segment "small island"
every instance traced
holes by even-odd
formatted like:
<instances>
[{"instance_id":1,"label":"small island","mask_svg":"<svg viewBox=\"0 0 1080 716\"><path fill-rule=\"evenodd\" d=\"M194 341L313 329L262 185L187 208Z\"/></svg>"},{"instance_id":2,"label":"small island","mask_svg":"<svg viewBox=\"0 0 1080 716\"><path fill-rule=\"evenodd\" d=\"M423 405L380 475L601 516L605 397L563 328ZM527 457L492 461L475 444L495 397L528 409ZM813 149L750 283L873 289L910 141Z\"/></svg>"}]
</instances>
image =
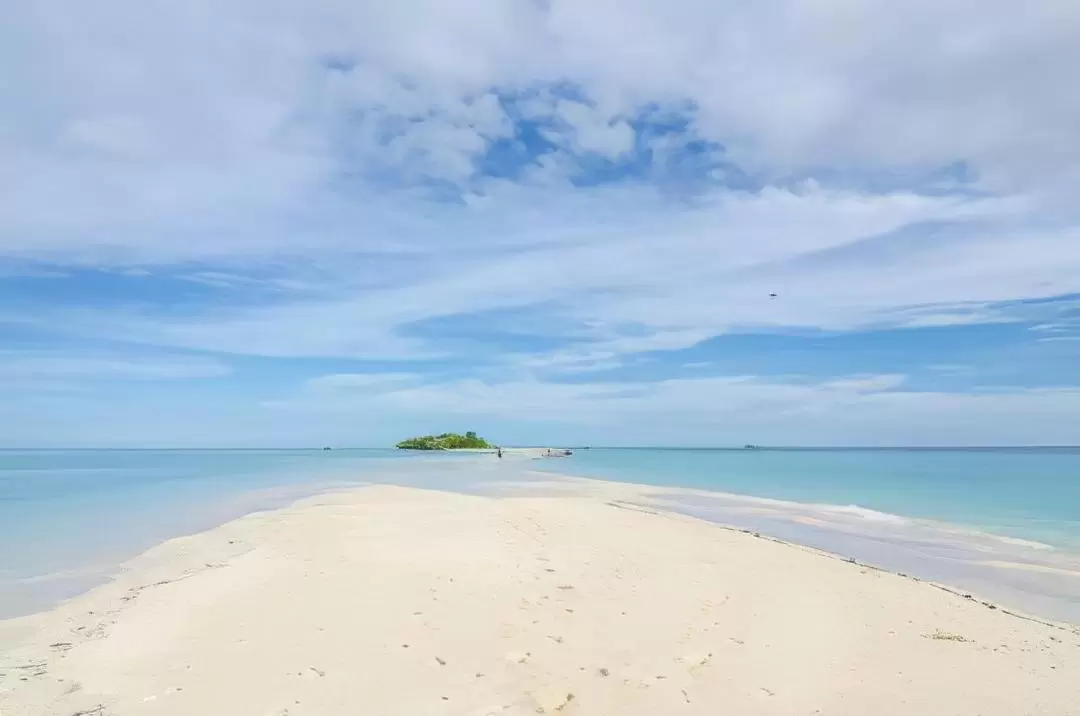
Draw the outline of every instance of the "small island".
<instances>
[{"instance_id":1,"label":"small island","mask_svg":"<svg viewBox=\"0 0 1080 716\"><path fill-rule=\"evenodd\" d=\"M411 450L444 450L467 449L496 449L496 446L477 436L475 432L469 431L464 434L448 433L415 437L404 440L396 444L396 449Z\"/></svg>"}]
</instances>

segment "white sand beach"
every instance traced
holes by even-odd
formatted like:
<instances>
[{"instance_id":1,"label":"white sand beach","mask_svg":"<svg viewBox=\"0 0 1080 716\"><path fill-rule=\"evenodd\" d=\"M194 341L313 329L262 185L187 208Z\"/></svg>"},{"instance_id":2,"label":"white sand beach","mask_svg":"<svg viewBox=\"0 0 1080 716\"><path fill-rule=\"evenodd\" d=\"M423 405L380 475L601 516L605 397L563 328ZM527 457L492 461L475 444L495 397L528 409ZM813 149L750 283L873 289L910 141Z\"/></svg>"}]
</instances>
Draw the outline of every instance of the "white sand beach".
<instances>
[{"instance_id":1,"label":"white sand beach","mask_svg":"<svg viewBox=\"0 0 1080 716\"><path fill-rule=\"evenodd\" d=\"M379 486L320 496L282 510L253 514L210 531L164 543L133 561L110 583L47 612L0 623L0 714L7 716L253 715L260 716L371 715L699 714L1008 716L1080 714L1080 634L1076 627L1023 618L923 583L810 550L617 500L628 488L597 483L507 497L487 497Z\"/></svg>"}]
</instances>

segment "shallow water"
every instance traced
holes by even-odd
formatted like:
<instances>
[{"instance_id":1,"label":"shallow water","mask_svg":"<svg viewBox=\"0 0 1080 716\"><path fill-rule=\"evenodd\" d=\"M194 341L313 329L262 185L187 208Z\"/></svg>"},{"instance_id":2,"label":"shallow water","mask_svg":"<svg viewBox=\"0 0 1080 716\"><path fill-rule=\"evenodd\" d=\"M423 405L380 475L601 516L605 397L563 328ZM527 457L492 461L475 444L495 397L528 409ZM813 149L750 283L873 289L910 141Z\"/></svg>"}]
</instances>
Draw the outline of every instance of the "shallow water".
<instances>
[{"instance_id":1,"label":"shallow water","mask_svg":"<svg viewBox=\"0 0 1080 716\"><path fill-rule=\"evenodd\" d=\"M841 507L869 519L891 520L910 517L953 523L1080 552L1080 448L998 448L994 449L820 449L742 450L601 449L577 450L571 459L537 462L542 469L618 481L698 489Z\"/></svg>"},{"instance_id":2,"label":"shallow water","mask_svg":"<svg viewBox=\"0 0 1080 716\"><path fill-rule=\"evenodd\" d=\"M357 485L383 474L394 474L393 465L408 462L410 471L421 475L427 457L383 450L0 450L0 576L0 617L36 611L103 581L121 562L169 538L201 531L248 513L283 506L295 500L327 489Z\"/></svg>"},{"instance_id":3,"label":"shallow water","mask_svg":"<svg viewBox=\"0 0 1080 716\"><path fill-rule=\"evenodd\" d=\"M558 473L653 485L651 504L822 549L860 561L955 586L1028 612L1080 623L1080 451L755 451L579 450L571 459L500 461L489 455L415 455L386 450L300 451L296 450L106 451L0 451L0 605L0 618L40 610L105 580L123 561L167 538L203 530L249 512L276 507L325 490L376 482L471 492L520 493L520 482L551 480Z\"/></svg>"},{"instance_id":4,"label":"shallow water","mask_svg":"<svg viewBox=\"0 0 1080 716\"><path fill-rule=\"evenodd\" d=\"M955 590L1023 613L1080 624L1080 554L1052 547L922 519L884 519L878 516L824 505L764 500L720 493L685 492L676 489L650 497L646 502L652 505L763 535L829 552L845 559L948 586Z\"/></svg>"}]
</instances>

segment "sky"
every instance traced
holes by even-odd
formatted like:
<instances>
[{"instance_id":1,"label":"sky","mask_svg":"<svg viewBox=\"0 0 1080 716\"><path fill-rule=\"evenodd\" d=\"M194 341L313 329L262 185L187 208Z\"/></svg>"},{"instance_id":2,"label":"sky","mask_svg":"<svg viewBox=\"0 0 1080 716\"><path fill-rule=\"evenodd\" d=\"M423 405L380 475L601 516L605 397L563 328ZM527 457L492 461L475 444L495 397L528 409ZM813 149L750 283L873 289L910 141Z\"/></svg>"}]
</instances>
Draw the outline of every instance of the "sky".
<instances>
[{"instance_id":1,"label":"sky","mask_svg":"<svg viewBox=\"0 0 1080 716\"><path fill-rule=\"evenodd\" d=\"M914 0L897 4L861 0L326 0L286 1L42 0L8 7L0 34L0 245L0 447L381 446L416 433L472 430L503 444L681 445L937 445L1080 444L1080 96L1073 76L1080 63L1080 12L1074 0Z\"/></svg>"}]
</instances>

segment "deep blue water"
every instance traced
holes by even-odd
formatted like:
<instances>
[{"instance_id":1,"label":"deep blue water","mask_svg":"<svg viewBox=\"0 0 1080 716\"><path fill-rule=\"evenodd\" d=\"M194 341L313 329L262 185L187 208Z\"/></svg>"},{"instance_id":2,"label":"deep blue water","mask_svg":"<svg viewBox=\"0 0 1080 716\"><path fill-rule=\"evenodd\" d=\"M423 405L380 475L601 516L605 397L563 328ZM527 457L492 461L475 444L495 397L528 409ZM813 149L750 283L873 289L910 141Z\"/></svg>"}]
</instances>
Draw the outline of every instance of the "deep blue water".
<instances>
[{"instance_id":1,"label":"deep blue water","mask_svg":"<svg viewBox=\"0 0 1080 716\"><path fill-rule=\"evenodd\" d=\"M534 463L542 469L611 480L693 488L806 503L853 505L889 514L949 522L1010 536L1080 549L1080 448L912 449L759 449L595 449L576 450L573 458Z\"/></svg>"}]
</instances>

